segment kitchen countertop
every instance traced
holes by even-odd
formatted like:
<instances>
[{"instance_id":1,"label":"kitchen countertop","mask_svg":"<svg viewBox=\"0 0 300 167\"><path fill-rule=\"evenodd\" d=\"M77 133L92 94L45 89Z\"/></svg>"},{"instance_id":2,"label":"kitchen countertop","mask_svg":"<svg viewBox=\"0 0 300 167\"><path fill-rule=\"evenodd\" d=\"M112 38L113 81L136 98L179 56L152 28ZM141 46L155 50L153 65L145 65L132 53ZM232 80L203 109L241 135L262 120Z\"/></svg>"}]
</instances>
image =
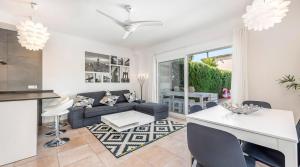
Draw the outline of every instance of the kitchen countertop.
<instances>
[{"instance_id":1,"label":"kitchen countertop","mask_svg":"<svg viewBox=\"0 0 300 167\"><path fill-rule=\"evenodd\" d=\"M49 99L55 98L57 98L61 97L52 91L54 90L32 90L28 91L0 91L0 102L9 101L13 101L30 100Z\"/></svg>"}]
</instances>

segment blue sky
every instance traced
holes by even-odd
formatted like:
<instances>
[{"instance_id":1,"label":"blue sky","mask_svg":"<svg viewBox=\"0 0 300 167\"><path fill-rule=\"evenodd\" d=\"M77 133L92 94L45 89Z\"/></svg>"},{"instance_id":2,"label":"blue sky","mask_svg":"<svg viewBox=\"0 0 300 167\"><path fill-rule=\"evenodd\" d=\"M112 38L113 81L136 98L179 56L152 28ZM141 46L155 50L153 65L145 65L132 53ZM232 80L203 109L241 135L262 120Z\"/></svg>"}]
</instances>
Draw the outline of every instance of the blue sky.
<instances>
[{"instance_id":1,"label":"blue sky","mask_svg":"<svg viewBox=\"0 0 300 167\"><path fill-rule=\"evenodd\" d=\"M208 52L208 57L213 57L221 55L230 54L232 54L232 48L230 48L232 47L218 50L216 50ZM205 53L201 53L193 55L193 57L192 61L200 61L204 58L207 58L207 52L203 52Z\"/></svg>"}]
</instances>

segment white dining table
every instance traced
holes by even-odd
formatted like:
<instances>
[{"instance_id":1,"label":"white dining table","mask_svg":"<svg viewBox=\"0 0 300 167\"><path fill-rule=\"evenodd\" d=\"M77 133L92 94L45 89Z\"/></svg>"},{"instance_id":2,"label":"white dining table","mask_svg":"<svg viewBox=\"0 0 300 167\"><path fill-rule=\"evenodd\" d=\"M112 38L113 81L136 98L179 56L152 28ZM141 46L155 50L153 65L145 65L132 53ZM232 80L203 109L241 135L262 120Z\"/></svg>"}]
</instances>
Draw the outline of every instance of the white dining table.
<instances>
[{"instance_id":1,"label":"white dining table","mask_svg":"<svg viewBox=\"0 0 300 167\"><path fill-rule=\"evenodd\" d=\"M297 148L298 138L296 130L293 112L289 111L273 109L261 109L254 113L246 115L239 114L235 114L228 110L222 106L219 105L214 107L191 114L186 116L187 118L187 122L198 124L209 127L225 131L234 135L239 139L277 150L283 153L285 157L285 167L298 167L298 155Z\"/></svg>"}]
</instances>

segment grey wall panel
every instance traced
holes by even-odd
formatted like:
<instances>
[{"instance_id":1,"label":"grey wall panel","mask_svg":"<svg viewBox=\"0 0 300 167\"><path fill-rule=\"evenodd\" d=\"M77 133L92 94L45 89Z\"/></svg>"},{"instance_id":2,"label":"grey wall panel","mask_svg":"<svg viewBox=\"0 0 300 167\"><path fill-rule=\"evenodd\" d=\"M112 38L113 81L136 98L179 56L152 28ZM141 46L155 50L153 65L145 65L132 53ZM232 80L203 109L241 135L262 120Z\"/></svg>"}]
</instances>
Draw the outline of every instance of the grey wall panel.
<instances>
[{"instance_id":1,"label":"grey wall panel","mask_svg":"<svg viewBox=\"0 0 300 167\"><path fill-rule=\"evenodd\" d=\"M11 31L5 30L7 31L6 35L7 39L7 65L2 65L1 70L4 67L6 67L6 78L0 80L0 90L26 90L28 87L28 85L37 85L38 89L42 89L42 51L31 51L26 49L19 44L17 40L17 34L15 31ZM6 80L6 87L4 81L4 85L2 80ZM1 77L5 75L0 73Z\"/></svg>"}]
</instances>

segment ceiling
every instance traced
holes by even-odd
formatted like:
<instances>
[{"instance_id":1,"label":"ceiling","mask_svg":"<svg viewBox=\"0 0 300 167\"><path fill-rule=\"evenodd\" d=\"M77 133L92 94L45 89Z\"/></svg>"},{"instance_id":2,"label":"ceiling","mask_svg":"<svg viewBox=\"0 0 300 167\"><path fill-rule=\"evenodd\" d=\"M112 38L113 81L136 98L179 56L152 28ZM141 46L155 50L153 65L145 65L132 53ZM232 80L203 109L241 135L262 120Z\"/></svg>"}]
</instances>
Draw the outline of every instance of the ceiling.
<instances>
[{"instance_id":1,"label":"ceiling","mask_svg":"<svg viewBox=\"0 0 300 167\"><path fill-rule=\"evenodd\" d=\"M223 22L232 18L241 16L245 10L245 6L251 2L251 0L150 0L62 0L35 0L39 5L38 10L35 12L34 19L41 22L52 30L95 40L111 44L128 47L144 47L154 45L202 28L214 25L219 22ZM138 30L126 40L121 39L125 31L121 28L110 20L98 14L95 10L99 9L121 20L125 20L127 16L126 11L121 8L122 4L131 4L133 8L132 17L133 20L161 20L165 24L161 27L144 27ZM0 12L22 18L31 15L32 11L29 4L30 0L0 0Z\"/></svg>"}]
</instances>

